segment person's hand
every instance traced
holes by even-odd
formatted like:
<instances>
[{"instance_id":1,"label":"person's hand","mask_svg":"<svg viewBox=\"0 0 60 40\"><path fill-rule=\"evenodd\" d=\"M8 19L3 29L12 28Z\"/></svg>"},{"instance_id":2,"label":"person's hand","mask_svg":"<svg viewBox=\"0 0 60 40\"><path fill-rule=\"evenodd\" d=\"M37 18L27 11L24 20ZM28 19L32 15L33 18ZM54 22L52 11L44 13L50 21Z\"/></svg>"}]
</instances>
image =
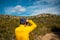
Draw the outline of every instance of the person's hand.
<instances>
[{"instance_id":1,"label":"person's hand","mask_svg":"<svg viewBox=\"0 0 60 40\"><path fill-rule=\"evenodd\" d=\"M28 20L27 18L26 22L30 21Z\"/></svg>"}]
</instances>

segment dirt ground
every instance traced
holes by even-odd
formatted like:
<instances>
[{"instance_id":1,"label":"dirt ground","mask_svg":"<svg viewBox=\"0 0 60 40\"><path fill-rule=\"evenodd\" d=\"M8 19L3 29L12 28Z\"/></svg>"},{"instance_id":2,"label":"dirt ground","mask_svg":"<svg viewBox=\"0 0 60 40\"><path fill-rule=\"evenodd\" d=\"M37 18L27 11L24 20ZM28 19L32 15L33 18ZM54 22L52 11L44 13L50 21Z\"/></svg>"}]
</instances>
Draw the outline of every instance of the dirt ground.
<instances>
[{"instance_id":1,"label":"dirt ground","mask_svg":"<svg viewBox=\"0 0 60 40\"><path fill-rule=\"evenodd\" d=\"M57 36L58 35L56 35L52 33L48 33L43 36L40 36L40 35L35 39L33 40L60 40Z\"/></svg>"}]
</instances>

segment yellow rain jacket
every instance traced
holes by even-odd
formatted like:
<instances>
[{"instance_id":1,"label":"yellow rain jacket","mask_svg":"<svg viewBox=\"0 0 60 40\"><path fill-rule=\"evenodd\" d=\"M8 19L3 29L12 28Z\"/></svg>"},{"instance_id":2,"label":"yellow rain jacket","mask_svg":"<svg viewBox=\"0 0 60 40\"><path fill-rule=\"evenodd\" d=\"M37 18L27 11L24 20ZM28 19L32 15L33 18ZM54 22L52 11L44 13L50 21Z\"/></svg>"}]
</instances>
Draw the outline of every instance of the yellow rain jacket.
<instances>
[{"instance_id":1,"label":"yellow rain jacket","mask_svg":"<svg viewBox=\"0 0 60 40\"><path fill-rule=\"evenodd\" d=\"M29 23L33 25L29 26L24 27L26 26L25 25L21 25L15 29L16 39L19 40L29 40L29 33L32 31L37 27L35 23L31 20L29 20Z\"/></svg>"}]
</instances>

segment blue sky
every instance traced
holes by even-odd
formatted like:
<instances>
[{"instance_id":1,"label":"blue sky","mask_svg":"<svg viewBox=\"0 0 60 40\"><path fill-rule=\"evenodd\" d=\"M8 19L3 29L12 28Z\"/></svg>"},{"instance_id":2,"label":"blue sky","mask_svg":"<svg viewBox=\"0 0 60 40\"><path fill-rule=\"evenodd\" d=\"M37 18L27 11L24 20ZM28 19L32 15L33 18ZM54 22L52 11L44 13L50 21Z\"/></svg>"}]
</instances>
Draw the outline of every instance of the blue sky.
<instances>
[{"instance_id":1,"label":"blue sky","mask_svg":"<svg viewBox=\"0 0 60 40\"><path fill-rule=\"evenodd\" d=\"M0 14L6 14L4 15L8 14L7 15L20 16L32 16L45 13L55 14L60 15L60 0L0 0Z\"/></svg>"}]
</instances>

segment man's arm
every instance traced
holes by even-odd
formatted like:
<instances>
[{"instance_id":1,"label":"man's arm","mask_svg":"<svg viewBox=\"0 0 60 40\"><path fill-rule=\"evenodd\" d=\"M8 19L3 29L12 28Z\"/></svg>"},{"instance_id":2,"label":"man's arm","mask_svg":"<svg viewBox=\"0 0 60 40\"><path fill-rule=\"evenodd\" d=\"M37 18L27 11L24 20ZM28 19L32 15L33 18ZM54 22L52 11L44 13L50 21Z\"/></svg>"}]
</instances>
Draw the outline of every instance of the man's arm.
<instances>
[{"instance_id":1,"label":"man's arm","mask_svg":"<svg viewBox=\"0 0 60 40\"><path fill-rule=\"evenodd\" d=\"M34 30L37 26L32 20L27 21L32 25L27 27L25 28L30 32Z\"/></svg>"}]
</instances>

